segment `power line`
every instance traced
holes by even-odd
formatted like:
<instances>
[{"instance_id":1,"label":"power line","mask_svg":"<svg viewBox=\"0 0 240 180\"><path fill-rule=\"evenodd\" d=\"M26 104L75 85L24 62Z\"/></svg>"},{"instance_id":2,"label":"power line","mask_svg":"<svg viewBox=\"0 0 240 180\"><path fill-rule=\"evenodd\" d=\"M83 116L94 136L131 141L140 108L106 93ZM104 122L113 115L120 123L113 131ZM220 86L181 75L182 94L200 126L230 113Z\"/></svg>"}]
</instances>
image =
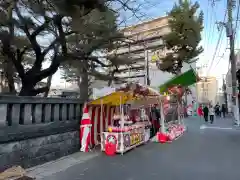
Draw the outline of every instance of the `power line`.
<instances>
[{"instance_id":1,"label":"power line","mask_svg":"<svg viewBox=\"0 0 240 180\"><path fill-rule=\"evenodd\" d=\"M219 36L216 47L215 48L215 49L212 60L211 61L210 65L208 69L207 74L208 74L211 69L212 66L216 56L218 49L221 39L223 31L224 26L221 26L221 30L220 31ZM225 22L227 13L227 11L226 9L223 22Z\"/></svg>"},{"instance_id":2,"label":"power line","mask_svg":"<svg viewBox=\"0 0 240 180\"><path fill-rule=\"evenodd\" d=\"M235 28L234 35L234 39L236 39L236 42L235 42L237 45L237 32L236 34L237 31L239 18L240 8L240 0L238 2L237 15L235 23Z\"/></svg>"},{"instance_id":3,"label":"power line","mask_svg":"<svg viewBox=\"0 0 240 180\"><path fill-rule=\"evenodd\" d=\"M208 29L208 25L209 25L208 21L209 17L209 8L210 4L209 0L208 0L207 11L206 20L207 20L205 28ZM204 34L205 37L203 38L207 40L204 44L204 50L208 48L207 47L208 42L207 44L208 38L208 36L209 32L205 33Z\"/></svg>"},{"instance_id":4,"label":"power line","mask_svg":"<svg viewBox=\"0 0 240 180\"><path fill-rule=\"evenodd\" d=\"M240 0L238 1L237 10L237 14L235 24L234 33L234 37L236 40L237 35L236 31L237 33L238 24L240 9ZM227 48L226 48L223 54L219 59L214 68L218 67L217 66L223 58L227 50ZM230 61L228 67L229 70L230 65Z\"/></svg>"},{"instance_id":5,"label":"power line","mask_svg":"<svg viewBox=\"0 0 240 180\"><path fill-rule=\"evenodd\" d=\"M211 45L213 38L213 36L216 24L215 21L217 20L216 11L215 10L216 6L213 2L211 5L211 14L212 12L211 17L212 21L210 23L213 25L209 32L211 34L209 35L210 37L208 38Z\"/></svg>"},{"instance_id":6,"label":"power line","mask_svg":"<svg viewBox=\"0 0 240 180\"><path fill-rule=\"evenodd\" d=\"M219 59L215 66L214 67L215 69L220 62L222 58L223 59L224 56L226 52L227 48L226 48L223 54Z\"/></svg>"},{"instance_id":7,"label":"power line","mask_svg":"<svg viewBox=\"0 0 240 180\"><path fill-rule=\"evenodd\" d=\"M213 15L213 10L214 8L213 7L215 6L211 5L210 6L210 11L209 15L210 21L209 20L210 27L209 25L208 29L207 44L206 49L209 49L209 47L212 41L212 36L214 29L214 24L215 26Z\"/></svg>"}]
</instances>

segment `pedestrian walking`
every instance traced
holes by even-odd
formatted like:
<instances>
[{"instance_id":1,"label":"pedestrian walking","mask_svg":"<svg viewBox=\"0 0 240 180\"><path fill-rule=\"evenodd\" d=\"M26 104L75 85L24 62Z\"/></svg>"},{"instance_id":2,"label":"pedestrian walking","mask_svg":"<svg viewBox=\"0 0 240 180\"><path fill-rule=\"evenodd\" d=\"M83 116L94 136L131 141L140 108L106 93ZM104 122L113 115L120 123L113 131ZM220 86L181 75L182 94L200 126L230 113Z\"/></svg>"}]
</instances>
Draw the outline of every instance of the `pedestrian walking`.
<instances>
[{"instance_id":1,"label":"pedestrian walking","mask_svg":"<svg viewBox=\"0 0 240 180\"><path fill-rule=\"evenodd\" d=\"M217 104L216 104L214 109L215 109L216 116L220 116L219 117L221 116L220 111L220 106L218 102Z\"/></svg>"},{"instance_id":2,"label":"pedestrian walking","mask_svg":"<svg viewBox=\"0 0 240 180\"><path fill-rule=\"evenodd\" d=\"M226 114L227 109L225 105L226 104L222 104L222 109L221 109L223 116L224 119Z\"/></svg>"},{"instance_id":3,"label":"pedestrian walking","mask_svg":"<svg viewBox=\"0 0 240 180\"><path fill-rule=\"evenodd\" d=\"M214 118L214 109L212 105L210 105L209 112L210 119L210 123L213 124Z\"/></svg>"},{"instance_id":4,"label":"pedestrian walking","mask_svg":"<svg viewBox=\"0 0 240 180\"><path fill-rule=\"evenodd\" d=\"M209 122L208 121L209 110L206 104L204 108L203 107L204 118L205 122Z\"/></svg>"},{"instance_id":5,"label":"pedestrian walking","mask_svg":"<svg viewBox=\"0 0 240 180\"><path fill-rule=\"evenodd\" d=\"M197 110L197 113L200 118L200 121L202 116L203 118L203 110L201 105L200 105Z\"/></svg>"}]
</instances>

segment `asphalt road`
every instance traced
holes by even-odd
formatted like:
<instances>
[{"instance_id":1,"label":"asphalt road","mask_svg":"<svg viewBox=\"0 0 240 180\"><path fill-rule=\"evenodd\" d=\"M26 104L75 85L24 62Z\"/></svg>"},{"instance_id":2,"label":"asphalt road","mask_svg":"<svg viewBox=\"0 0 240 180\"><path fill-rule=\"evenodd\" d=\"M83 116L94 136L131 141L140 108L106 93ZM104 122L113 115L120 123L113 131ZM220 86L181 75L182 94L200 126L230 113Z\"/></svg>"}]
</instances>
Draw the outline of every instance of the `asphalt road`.
<instances>
[{"instance_id":1,"label":"asphalt road","mask_svg":"<svg viewBox=\"0 0 240 180\"><path fill-rule=\"evenodd\" d=\"M112 180L160 180L158 179L166 180L236 180L240 179L240 130L231 129L231 123L224 123L229 120L216 120L215 124L202 126L203 123L197 118L192 118L187 120L188 130L182 137L170 144L165 144L151 143L137 148L127 153L123 156L119 155L112 157L108 157L103 154L84 163L73 166L62 172L57 173L48 177L43 180Z\"/></svg>"}]
</instances>

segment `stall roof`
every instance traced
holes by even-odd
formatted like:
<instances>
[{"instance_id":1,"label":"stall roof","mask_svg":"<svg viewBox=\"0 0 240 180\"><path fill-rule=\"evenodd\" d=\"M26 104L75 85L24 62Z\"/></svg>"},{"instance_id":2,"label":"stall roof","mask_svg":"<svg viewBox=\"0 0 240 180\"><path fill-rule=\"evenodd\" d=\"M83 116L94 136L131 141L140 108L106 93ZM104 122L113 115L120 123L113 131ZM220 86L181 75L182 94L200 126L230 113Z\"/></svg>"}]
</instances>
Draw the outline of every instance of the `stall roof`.
<instances>
[{"instance_id":1,"label":"stall roof","mask_svg":"<svg viewBox=\"0 0 240 180\"><path fill-rule=\"evenodd\" d=\"M114 92L110 94L99 98L90 102L89 103L89 104L94 105L102 105L100 104L106 105L106 104L114 106L119 106L121 104L126 104L127 101L132 100L132 97L130 93L126 93L122 91L116 91L118 92Z\"/></svg>"},{"instance_id":2,"label":"stall roof","mask_svg":"<svg viewBox=\"0 0 240 180\"><path fill-rule=\"evenodd\" d=\"M184 86L184 87L192 85L199 81L200 79L194 70L191 67L191 69L184 73L183 73L180 75L174 77L168 81L161 85L159 87L161 93L166 92L169 87L180 85L180 86Z\"/></svg>"},{"instance_id":3,"label":"stall roof","mask_svg":"<svg viewBox=\"0 0 240 180\"><path fill-rule=\"evenodd\" d=\"M140 87L145 88L147 88L148 89L147 94L142 95L142 91L140 91L136 94L134 90L135 89L129 88L131 87L127 85L110 94L99 98L88 103L91 105L102 105L100 104L107 105L118 106L121 104L125 104L131 101L138 100L136 99L141 99L148 96L148 97L159 96L160 98L160 93L151 88L143 86ZM141 86L138 84L140 86L135 86L137 87Z\"/></svg>"},{"instance_id":4,"label":"stall roof","mask_svg":"<svg viewBox=\"0 0 240 180\"><path fill-rule=\"evenodd\" d=\"M143 85L139 83L138 83L128 82L130 83L126 83L121 86L121 87L116 90L117 91L131 92L137 94L141 96L141 95L146 96L161 96L161 94L156 90L148 86Z\"/></svg>"}]
</instances>

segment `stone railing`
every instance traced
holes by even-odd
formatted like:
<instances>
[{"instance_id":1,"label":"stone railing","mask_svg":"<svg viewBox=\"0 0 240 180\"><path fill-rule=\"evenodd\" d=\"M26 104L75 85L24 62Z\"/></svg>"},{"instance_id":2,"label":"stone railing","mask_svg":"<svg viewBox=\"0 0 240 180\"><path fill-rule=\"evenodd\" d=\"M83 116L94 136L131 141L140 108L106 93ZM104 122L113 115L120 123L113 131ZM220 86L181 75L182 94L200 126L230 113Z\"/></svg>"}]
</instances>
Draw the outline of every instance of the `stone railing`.
<instances>
[{"instance_id":1,"label":"stone railing","mask_svg":"<svg viewBox=\"0 0 240 180\"><path fill-rule=\"evenodd\" d=\"M71 153L79 150L79 121L81 117L82 101L78 99L54 98L26 97L6 96L0 96L0 167L0 171L14 165L20 165L24 167L28 167L43 163Z\"/></svg>"}]
</instances>

